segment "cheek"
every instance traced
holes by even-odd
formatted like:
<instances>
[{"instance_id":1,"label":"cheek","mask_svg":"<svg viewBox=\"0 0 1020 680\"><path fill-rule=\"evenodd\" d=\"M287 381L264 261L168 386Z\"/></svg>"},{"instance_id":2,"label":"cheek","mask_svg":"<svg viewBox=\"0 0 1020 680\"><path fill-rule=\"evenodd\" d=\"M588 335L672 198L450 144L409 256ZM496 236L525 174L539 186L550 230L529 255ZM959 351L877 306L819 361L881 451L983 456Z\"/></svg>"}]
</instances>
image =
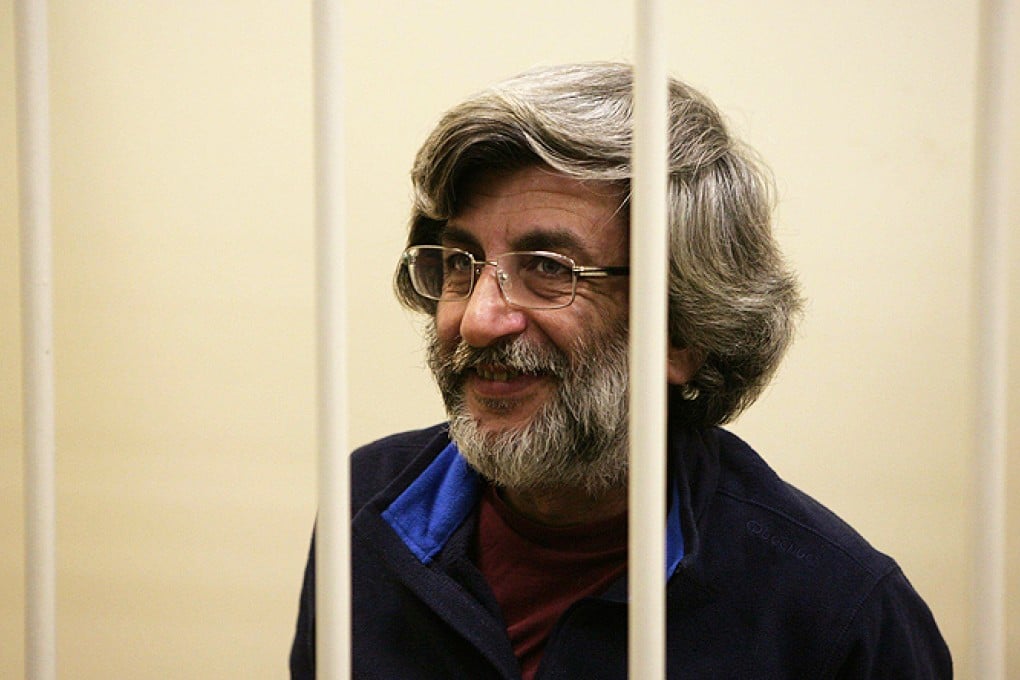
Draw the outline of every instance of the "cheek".
<instances>
[{"instance_id":1,"label":"cheek","mask_svg":"<svg viewBox=\"0 0 1020 680\"><path fill-rule=\"evenodd\" d=\"M601 295L583 298L579 296L571 306L557 311L560 315L549 318L544 327L547 334L560 348L574 348L579 339L589 343L593 339L627 332L628 314L626 291L619 295L606 293Z\"/></svg>"},{"instance_id":2,"label":"cheek","mask_svg":"<svg viewBox=\"0 0 1020 680\"><path fill-rule=\"evenodd\" d=\"M554 347L561 352L569 354L575 350L578 339L591 333L593 329L593 324L599 324L597 317L579 317L572 307L549 311L544 318L538 319L535 324L537 334L541 336L543 342Z\"/></svg>"},{"instance_id":3,"label":"cheek","mask_svg":"<svg viewBox=\"0 0 1020 680\"><path fill-rule=\"evenodd\" d=\"M440 302L437 307L435 318L435 325L437 337L443 344L453 342L459 339L460 329L460 324L463 310L463 306L455 303L444 303Z\"/></svg>"}]
</instances>

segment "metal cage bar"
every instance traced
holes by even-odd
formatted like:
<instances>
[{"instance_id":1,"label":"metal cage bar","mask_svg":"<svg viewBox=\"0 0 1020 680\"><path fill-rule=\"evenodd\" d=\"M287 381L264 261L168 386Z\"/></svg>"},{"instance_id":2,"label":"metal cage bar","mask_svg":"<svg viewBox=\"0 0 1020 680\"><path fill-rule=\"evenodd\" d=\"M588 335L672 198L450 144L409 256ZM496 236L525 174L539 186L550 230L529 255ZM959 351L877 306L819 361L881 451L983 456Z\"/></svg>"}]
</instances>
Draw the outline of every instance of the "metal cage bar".
<instances>
[{"instance_id":1,"label":"metal cage bar","mask_svg":"<svg viewBox=\"0 0 1020 680\"><path fill-rule=\"evenodd\" d=\"M1015 0L987 0L982 5L977 133L976 194L977 352L976 357L977 398L975 431L977 490L974 532L979 559L975 560L974 584L975 610L974 628L975 658L974 677L992 680L1006 680L1006 520L1008 360L1008 259L1009 201L1016 188L1010 182L1010 135L1020 113L1017 106L1017 37L1020 33L1020 11Z\"/></svg>"},{"instance_id":2,"label":"metal cage bar","mask_svg":"<svg viewBox=\"0 0 1020 680\"><path fill-rule=\"evenodd\" d=\"M47 5L41 0L15 2L19 200L21 230L20 265L22 342L25 503L25 674L31 680L54 680L56 676L56 617L55 396L53 342L53 290Z\"/></svg>"},{"instance_id":3,"label":"metal cage bar","mask_svg":"<svg viewBox=\"0 0 1020 680\"><path fill-rule=\"evenodd\" d=\"M631 229L630 359L631 375L629 435L630 439L628 580L629 588L628 660L629 677L635 680L658 680L665 677L665 633L666 403L668 234L667 229L667 114L668 98L663 2L659 0L636 0L636 53L634 79L634 124Z\"/></svg>"},{"instance_id":4,"label":"metal cage bar","mask_svg":"<svg viewBox=\"0 0 1020 680\"><path fill-rule=\"evenodd\" d=\"M343 74L341 44L342 17L340 1L318 0L313 8L315 135L317 335L318 511L316 538L316 672L318 679L347 679L351 674L351 603L349 469L348 465L346 307L344 223Z\"/></svg>"}]
</instances>

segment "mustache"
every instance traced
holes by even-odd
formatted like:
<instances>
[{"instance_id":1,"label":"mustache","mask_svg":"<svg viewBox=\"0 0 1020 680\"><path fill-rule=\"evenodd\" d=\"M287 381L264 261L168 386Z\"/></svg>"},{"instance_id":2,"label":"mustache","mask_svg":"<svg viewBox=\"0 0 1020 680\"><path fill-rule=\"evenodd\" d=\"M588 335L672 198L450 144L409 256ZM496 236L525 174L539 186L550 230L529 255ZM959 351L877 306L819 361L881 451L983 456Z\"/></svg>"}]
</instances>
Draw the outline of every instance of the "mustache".
<instances>
[{"instance_id":1,"label":"mustache","mask_svg":"<svg viewBox=\"0 0 1020 680\"><path fill-rule=\"evenodd\" d=\"M564 381L576 372L567 354L556 348L538 345L518 336L489 347L473 347L462 341L451 347L444 347L434 332L428 332L427 362L440 386L445 398L452 397L470 370L483 366L503 368L514 372L534 375L547 374Z\"/></svg>"},{"instance_id":2,"label":"mustache","mask_svg":"<svg viewBox=\"0 0 1020 680\"><path fill-rule=\"evenodd\" d=\"M442 368L447 374L458 379L468 371L479 366L496 366L527 374L548 374L561 379L566 377L571 371L571 364L566 354L553 348L533 344L522 338L518 337L502 343L487 347L473 347L462 341L458 342L455 348L441 357L437 357Z\"/></svg>"}]
</instances>

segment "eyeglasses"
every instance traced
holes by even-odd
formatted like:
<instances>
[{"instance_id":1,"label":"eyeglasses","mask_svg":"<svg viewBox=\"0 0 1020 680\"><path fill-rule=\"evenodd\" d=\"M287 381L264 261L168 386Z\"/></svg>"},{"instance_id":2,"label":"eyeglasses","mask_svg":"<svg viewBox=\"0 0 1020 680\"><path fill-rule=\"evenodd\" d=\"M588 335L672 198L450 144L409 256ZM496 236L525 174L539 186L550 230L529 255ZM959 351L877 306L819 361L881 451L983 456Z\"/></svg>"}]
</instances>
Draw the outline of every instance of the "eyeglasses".
<instances>
[{"instance_id":1,"label":"eyeglasses","mask_svg":"<svg viewBox=\"0 0 1020 680\"><path fill-rule=\"evenodd\" d=\"M403 251L402 260L407 267L411 282L416 292L426 298L439 301L465 300L470 297L474 285L484 266L489 265L494 267L499 288L506 302L514 307L533 309L556 309L568 306L573 302L578 278L601 278L629 274L629 266L578 266L573 259L557 253L541 251L510 252L498 256L493 260L479 260L468 252L460 249L440 246L414 246Z\"/></svg>"}]
</instances>

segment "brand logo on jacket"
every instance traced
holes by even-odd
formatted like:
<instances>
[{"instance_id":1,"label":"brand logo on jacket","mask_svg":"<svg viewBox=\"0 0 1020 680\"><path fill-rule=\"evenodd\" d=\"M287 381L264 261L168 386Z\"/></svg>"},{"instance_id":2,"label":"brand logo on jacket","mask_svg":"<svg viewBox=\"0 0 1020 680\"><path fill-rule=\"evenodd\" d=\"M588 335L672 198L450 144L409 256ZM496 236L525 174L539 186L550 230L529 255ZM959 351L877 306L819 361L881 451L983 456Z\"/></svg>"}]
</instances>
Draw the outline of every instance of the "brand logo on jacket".
<instances>
[{"instance_id":1,"label":"brand logo on jacket","mask_svg":"<svg viewBox=\"0 0 1020 680\"><path fill-rule=\"evenodd\" d=\"M748 532L777 550L802 561L809 566L814 567L821 561L818 555L810 552L785 535L775 533L773 529L756 520L749 520L745 526Z\"/></svg>"}]
</instances>

